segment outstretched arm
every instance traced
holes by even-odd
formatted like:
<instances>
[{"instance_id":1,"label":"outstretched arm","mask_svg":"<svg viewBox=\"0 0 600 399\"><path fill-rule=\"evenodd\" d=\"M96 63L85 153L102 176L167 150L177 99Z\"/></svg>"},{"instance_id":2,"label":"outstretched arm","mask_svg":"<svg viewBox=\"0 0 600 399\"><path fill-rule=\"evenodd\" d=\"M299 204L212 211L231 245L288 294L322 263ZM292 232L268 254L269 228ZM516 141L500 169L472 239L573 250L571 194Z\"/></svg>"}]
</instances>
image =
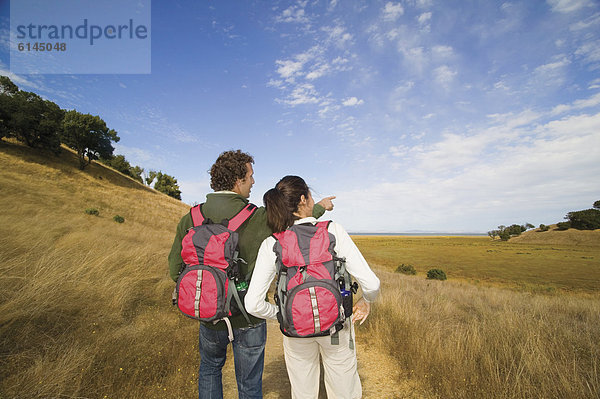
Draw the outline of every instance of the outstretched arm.
<instances>
[{"instance_id":1,"label":"outstretched arm","mask_svg":"<svg viewBox=\"0 0 600 399\"><path fill-rule=\"evenodd\" d=\"M326 211L332 211L334 206L332 200L336 198L336 196L330 196L320 200L317 204L322 206Z\"/></svg>"}]
</instances>

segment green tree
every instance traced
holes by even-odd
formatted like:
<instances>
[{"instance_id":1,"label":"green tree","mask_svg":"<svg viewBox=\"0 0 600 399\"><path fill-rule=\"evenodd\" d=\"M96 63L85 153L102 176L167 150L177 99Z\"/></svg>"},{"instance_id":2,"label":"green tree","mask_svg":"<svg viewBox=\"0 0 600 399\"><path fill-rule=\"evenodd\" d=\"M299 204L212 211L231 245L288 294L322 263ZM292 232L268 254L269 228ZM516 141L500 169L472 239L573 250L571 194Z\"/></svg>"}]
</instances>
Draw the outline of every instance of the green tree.
<instances>
[{"instance_id":1,"label":"green tree","mask_svg":"<svg viewBox=\"0 0 600 399\"><path fill-rule=\"evenodd\" d=\"M181 201L181 192L177 183L177 180L173 177L168 175L161 172L156 173L156 182L153 188L158 191L166 194Z\"/></svg>"},{"instance_id":2,"label":"green tree","mask_svg":"<svg viewBox=\"0 0 600 399\"><path fill-rule=\"evenodd\" d=\"M123 155L115 155L107 159L102 157L99 161L109 166L126 175L131 176L131 166L128 162Z\"/></svg>"},{"instance_id":3,"label":"green tree","mask_svg":"<svg viewBox=\"0 0 600 399\"><path fill-rule=\"evenodd\" d=\"M70 110L65 113L61 138L63 143L77 151L79 162L79 168L82 170L94 160L101 157L107 159L112 157L114 149L110 142L118 142L120 139L114 130L107 128L106 123L98 116L94 116L80 113L75 110Z\"/></svg>"},{"instance_id":4,"label":"green tree","mask_svg":"<svg viewBox=\"0 0 600 399\"><path fill-rule=\"evenodd\" d=\"M600 209L600 200L596 201L595 201L593 205L593 208L598 209Z\"/></svg>"},{"instance_id":5,"label":"green tree","mask_svg":"<svg viewBox=\"0 0 600 399\"><path fill-rule=\"evenodd\" d=\"M151 170L149 171L148 171L146 176L144 180L146 185L151 186L155 183L155 180L157 176L158 172Z\"/></svg>"},{"instance_id":6,"label":"green tree","mask_svg":"<svg viewBox=\"0 0 600 399\"><path fill-rule=\"evenodd\" d=\"M570 227L581 230L591 230L600 229L600 210L596 209L588 209L585 210L569 212L565 218L570 222Z\"/></svg>"},{"instance_id":7,"label":"green tree","mask_svg":"<svg viewBox=\"0 0 600 399\"><path fill-rule=\"evenodd\" d=\"M504 229L499 232L499 236L502 241L507 241L509 240L511 236L508 230L509 229Z\"/></svg>"},{"instance_id":8,"label":"green tree","mask_svg":"<svg viewBox=\"0 0 600 399\"><path fill-rule=\"evenodd\" d=\"M59 136L64 112L58 105L51 101L45 100L35 93L20 90L7 76L0 76L0 138L7 137L13 137L31 147L47 148L58 154L60 150L60 141Z\"/></svg>"},{"instance_id":9,"label":"green tree","mask_svg":"<svg viewBox=\"0 0 600 399\"><path fill-rule=\"evenodd\" d=\"M7 76L0 76L0 139L9 136L12 129L13 116L16 109L16 101L14 97L18 92L18 88Z\"/></svg>"},{"instance_id":10,"label":"green tree","mask_svg":"<svg viewBox=\"0 0 600 399\"><path fill-rule=\"evenodd\" d=\"M497 237L499 236L499 230L490 230L492 231L488 231L488 236L493 240Z\"/></svg>"},{"instance_id":11,"label":"green tree","mask_svg":"<svg viewBox=\"0 0 600 399\"><path fill-rule=\"evenodd\" d=\"M143 184L144 183L142 175L143 175L144 171L144 169L138 166L133 166L135 167L130 168L130 175L136 180Z\"/></svg>"}]
</instances>

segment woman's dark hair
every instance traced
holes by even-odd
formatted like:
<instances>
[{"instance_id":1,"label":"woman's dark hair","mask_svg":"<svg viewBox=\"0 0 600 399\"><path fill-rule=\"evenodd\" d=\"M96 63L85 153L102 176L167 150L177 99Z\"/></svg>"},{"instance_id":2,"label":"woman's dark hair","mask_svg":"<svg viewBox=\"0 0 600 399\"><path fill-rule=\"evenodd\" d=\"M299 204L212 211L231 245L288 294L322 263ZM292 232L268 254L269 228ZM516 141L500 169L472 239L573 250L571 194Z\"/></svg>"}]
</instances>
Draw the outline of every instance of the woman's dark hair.
<instances>
[{"instance_id":1,"label":"woman's dark hair","mask_svg":"<svg viewBox=\"0 0 600 399\"><path fill-rule=\"evenodd\" d=\"M247 173L246 163L254 163L254 160L252 156L239 150L232 150L221 153L209 171L211 178L211 188L216 191L232 190L234 188L235 184L238 179L244 180Z\"/></svg>"},{"instance_id":2,"label":"woman's dark hair","mask_svg":"<svg viewBox=\"0 0 600 399\"><path fill-rule=\"evenodd\" d=\"M267 215L267 223L274 233L283 231L292 225L297 218L293 213L297 211L303 194L308 199L309 192L309 188L303 179L297 176L285 176L276 184L275 188L270 189L264 194L263 199Z\"/></svg>"}]
</instances>

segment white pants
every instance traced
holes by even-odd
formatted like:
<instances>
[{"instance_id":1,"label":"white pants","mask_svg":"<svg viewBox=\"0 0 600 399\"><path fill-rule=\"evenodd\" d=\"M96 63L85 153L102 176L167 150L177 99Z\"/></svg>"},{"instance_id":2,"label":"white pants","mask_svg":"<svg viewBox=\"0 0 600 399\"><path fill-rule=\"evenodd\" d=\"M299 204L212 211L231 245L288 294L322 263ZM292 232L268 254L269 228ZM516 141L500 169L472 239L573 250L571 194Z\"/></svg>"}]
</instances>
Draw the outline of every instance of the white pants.
<instances>
[{"instance_id":1,"label":"white pants","mask_svg":"<svg viewBox=\"0 0 600 399\"><path fill-rule=\"evenodd\" d=\"M350 334L354 337L353 326L347 321L339 334L339 344L332 345L330 336L307 338L299 338L283 337L283 343L286 366L291 385L292 399L318 399L320 369L319 354L321 355L324 367L324 380L328 399L358 399L362 397L362 387L357 370L356 349L350 349L349 344Z\"/></svg>"}]
</instances>

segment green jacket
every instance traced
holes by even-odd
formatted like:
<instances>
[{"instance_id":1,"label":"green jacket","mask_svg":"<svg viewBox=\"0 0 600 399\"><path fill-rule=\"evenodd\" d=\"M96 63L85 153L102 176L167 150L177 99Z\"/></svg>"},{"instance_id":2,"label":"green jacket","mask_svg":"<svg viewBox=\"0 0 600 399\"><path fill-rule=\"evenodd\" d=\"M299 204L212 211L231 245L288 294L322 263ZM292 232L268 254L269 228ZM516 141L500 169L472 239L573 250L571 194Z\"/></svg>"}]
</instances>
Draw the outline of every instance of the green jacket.
<instances>
[{"instance_id":1,"label":"green jacket","mask_svg":"<svg viewBox=\"0 0 600 399\"><path fill-rule=\"evenodd\" d=\"M248 221L238 229L239 239L239 256L246 261L247 265L242 264L240 272L244 276L250 276L254 268L259 248L263 240L272 234L272 230L267 225L266 211L264 207L259 207ZM225 219L230 219L248 204L248 200L240 195L230 192L216 192L207 194L206 202L202 206L203 215L217 223ZM170 276L176 282L183 262L181 255L182 241L189 228L194 226L189 212L183 216L178 224L174 240L168 259ZM229 319L233 328L241 328L248 325L242 314ZM226 324L222 321L214 325L210 323L202 323L207 327L219 330L226 330ZM318 218L324 214L325 210L321 205L315 204L312 215ZM263 320L250 316L250 321L255 324Z\"/></svg>"}]
</instances>

